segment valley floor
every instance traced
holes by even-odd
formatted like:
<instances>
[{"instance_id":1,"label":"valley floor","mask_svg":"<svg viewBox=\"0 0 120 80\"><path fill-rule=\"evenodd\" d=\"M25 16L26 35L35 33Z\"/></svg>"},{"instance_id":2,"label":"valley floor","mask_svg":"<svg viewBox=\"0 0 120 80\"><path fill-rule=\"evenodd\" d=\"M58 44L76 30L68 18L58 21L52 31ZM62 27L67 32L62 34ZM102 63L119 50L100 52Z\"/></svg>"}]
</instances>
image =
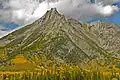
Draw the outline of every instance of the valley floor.
<instances>
[{"instance_id":1,"label":"valley floor","mask_svg":"<svg viewBox=\"0 0 120 80\"><path fill-rule=\"evenodd\" d=\"M41 69L37 69L36 71L27 71L29 70L25 71L0 71L0 80L120 80L120 72L115 72L113 71L109 72L111 71L105 72L97 72L93 71L95 72L88 70L81 70L80 68L76 67L61 67L57 69L50 69L42 67Z\"/></svg>"}]
</instances>

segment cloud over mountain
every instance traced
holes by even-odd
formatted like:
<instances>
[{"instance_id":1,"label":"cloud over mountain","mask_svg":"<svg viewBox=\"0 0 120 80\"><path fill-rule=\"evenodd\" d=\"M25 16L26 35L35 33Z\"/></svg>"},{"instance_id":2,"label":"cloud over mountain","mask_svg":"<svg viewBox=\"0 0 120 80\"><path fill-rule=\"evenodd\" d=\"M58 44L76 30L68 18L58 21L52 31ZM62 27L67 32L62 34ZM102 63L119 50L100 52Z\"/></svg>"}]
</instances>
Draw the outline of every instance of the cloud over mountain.
<instances>
[{"instance_id":1,"label":"cloud over mountain","mask_svg":"<svg viewBox=\"0 0 120 80\"><path fill-rule=\"evenodd\" d=\"M0 0L0 22L3 21L7 23L8 22L14 22L18 24L23 25L31 22L43 16L46 12L48 10L51 8L57 8L60 13L65 15L67 17L73 18L77 20L85 19L96 16L102 16L107 17L112 15L119 10L117 6L113 6L112 4L117 2L118 1L120 0Z\"/></svg>"},{"instance_id":2,"label":"cloud over mountain","mask_svg":"<svg viewBox=\"0 0 120 80\"><path fill-rule=\"evenodd\" d=\"M19 24L24 24L37 19L44 15L47 10L52 7L56 7L59 11L61 13L67 16L78 20L91 17L98 15L96 16L109 16L113 14L117 11L118 11L118 10L117 6L113 6L110 4L112 4L118 1L119 0L95 0L96 1L95 2L94 1L94 0L57 0L58 1L54 0L4 0L6 1L1 0L0 2L2 5L0 9L0 12L1 20L10 21L15 22ZM93 2L94 2L94 3L91 3Z\"/></svg>"}]
</instances>

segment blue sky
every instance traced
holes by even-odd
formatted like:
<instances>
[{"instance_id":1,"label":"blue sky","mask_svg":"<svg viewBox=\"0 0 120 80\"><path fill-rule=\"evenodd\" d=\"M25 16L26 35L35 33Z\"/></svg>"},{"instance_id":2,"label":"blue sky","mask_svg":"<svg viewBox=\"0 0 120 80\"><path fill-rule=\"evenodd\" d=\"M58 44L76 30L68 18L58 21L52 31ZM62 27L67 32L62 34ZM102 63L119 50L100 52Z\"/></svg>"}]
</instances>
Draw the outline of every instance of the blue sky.
<instances>
[{"instance_id":1,"label":"blue sky","mask_svg":"<svg viewBox=\"0 0 120 80\"><path fill-rule=\"evenodd\" d=\"M120 26L120 11L117 12L113 15L109 17L103 18L105 17L98 17L98 16L91 18L83 20L83 22L88 22L88 23L99 20L104 21L110 22L115 24L119 26ZM117 5L120 9L120 2L116 3L112 5Z\"/></svg>"},{"instance_id":2,"label":"blue sky","mask_svg":"<svg viewBox=\"0 0 120 80\"><path fill-rule=\"evenodd\" d=\"M119 26L120 26L120 11L116 13L112 16L106 18L102 17L96 17L85 20L82 21L84 22L89 22L87 23L93 22L98 20L110 22L115 24Z\"/></svg>"},{"instance_id":3,"label":"blue sky","mask_svg":"<svg viewBox=\"0 0 120 80\"><path fill-rule=\"evenodd\" d=\"M112 16L107 19L106 21L108 21L116 24L120 26L120 11L118 12ZM120 9L120 2L118 3L112 5L117 5Z\"/></svg>"},{"instance_id":4,"label":"blue sky","mask_svg":"<svg viewBox=\"0 0 120 80\"><path fill-rule=\"evenodd\" d=\"M120 11L115 14L115 15L110 17L106 19L106 21L116 24L120 26Z\"/></svg>"},{"instance_id":5,"label":"blue sky","mask_svg":"<svg viewBox=\"0 0 120 80\"><path fill-rule=\"evenodd\" d=\"M1 23L0 21L0 25L5 27L5 28L9 30L14 29L19 26L21 26L13 22L7 22L7 23L2 21Z\"/></svg>"}]
</instances>

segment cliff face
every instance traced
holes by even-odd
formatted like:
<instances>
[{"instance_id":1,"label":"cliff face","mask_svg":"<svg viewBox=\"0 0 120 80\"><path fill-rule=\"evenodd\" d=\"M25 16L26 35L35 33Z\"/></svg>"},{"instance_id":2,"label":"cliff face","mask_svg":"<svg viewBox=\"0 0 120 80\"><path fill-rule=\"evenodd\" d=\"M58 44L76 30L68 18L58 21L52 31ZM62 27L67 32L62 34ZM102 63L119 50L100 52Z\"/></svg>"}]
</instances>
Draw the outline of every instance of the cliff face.
<instances>
[{"instance_id":1,"label":"cliff face","mask_svg":"<svg viewBox=\"0 0 120 80\"><path fill-rule=\"evenodd\" d=\"M119 62L114 62L114 60L119 60L119 58L115 56L118 55L119 55L120 39L120 37L119 32L120 28L112 24L104 22L97 22L90 24L85 23L81 23L72 19L68 19L63 15L59 14L56 9L52 9L46 13L43 17L28 25L20 29L15 31L4 37L0 39L1 49L1 54L3 54L7 55L7 58L5 60L1 60L1 64L3 62L8 62L14 57L19 54L23 54L26 58L32 61L34 61L34 55L39 56L42 54L46 56L48 60L54 60L57 62L62 63L82 65L88 63L92 61L95 61L97 64L102 65L115 64ZM103 62L103 64L100 63Z\"/></svg>"}]
</instances>

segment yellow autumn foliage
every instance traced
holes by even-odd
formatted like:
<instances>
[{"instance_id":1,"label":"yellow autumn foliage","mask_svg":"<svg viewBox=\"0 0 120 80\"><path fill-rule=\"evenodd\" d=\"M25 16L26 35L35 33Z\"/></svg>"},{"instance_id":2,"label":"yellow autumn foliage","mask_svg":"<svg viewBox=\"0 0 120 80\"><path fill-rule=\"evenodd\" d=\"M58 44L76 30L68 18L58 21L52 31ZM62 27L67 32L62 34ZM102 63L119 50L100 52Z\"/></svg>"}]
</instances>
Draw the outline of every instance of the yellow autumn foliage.
<instances>
[{"instance_id":1,"label":"yellow autumn foliage","mask_svg":"<svg viewBox=\"0 0 120 80\"><path fill-rule=\"evenodd\" d=\"M60 66L55 68L51 67L47 67L41 66L38 70L32 71L26 71L10 72L0 72L0 80L4 80L8 79L10 80L14 78L14 80L49 80L47 79L54 80L64 80L65 77L66 79L67 80L119 80L120 75L119 74L119 73L114 72L114 73L109 71L107 72L93 72L89 70L90 71L86 70L81 70L80 67L76 66L62 65ZM112 75L115 74L117 75ZM6 79L3 79L4 78Z\"/></svg>"},{"instance_id":2,"label":"yellow autumn foliage","mask_svg":"<svg viewBox=\"0 0 120 80\"><path fill-rule=\"evenodd\" d=\"M0 60L6 60L8 56L4 54L1 54L0 56Z\"/></svg>"},{"instance_id":3,"label":"yellow autumn foliage","mask_svg":"<svg viewBox=\"0 0 120 80\"><path fill-rule=\"evenodd\" d=\"M27 60L24 56L20 55L17 56L13 59L11 60L11 64L21 64L30 63L29 60Z\"/></svg>"}]
</instances>

